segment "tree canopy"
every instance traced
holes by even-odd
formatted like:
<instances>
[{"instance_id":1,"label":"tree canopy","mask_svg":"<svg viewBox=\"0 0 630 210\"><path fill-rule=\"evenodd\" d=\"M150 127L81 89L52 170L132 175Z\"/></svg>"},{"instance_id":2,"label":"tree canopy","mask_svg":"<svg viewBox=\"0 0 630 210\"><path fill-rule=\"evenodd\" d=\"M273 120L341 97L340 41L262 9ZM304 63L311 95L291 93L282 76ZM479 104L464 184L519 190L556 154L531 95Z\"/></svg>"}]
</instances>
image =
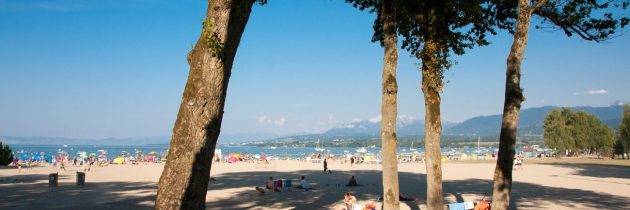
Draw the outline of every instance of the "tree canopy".
<instances>
[{"instance_id":1,"label":"tree canopy","mask_svg":"<svg viewBox=\"0 0 630 210\"><path fill-rule=\"evenodd\" d=\"M619 145L622 151L623 152L627 153L630 149L630 105L625 104L627 105L624 105L624 110L622 120L617 130L616 134L618 140L617 142L621 145Z\"/></svg>"},{"instance_id":2,"label":"tree canopy","mask_svg":"<svg viewBox=\"0 0 630 210\"><path fill-rule=\"evenodd\" d=\"M582 111L574 111L568 108L564 108L561 110L554 110L548 114L544 121L544 141L546 146L562 152L566 150L590 152L596 152L606 154L611 153L614 145L614 139L611 130L595 116Z\"/></svg>"},{"instance_id":3,"label":"tree canopy","mask_svg":"<svg viewBox=\"0 0 630 210\"><path fill-rule=\"evenodd\" d=\"M561 30L569 37L576 35L585 40L599 42L612 38L618 31L617 29L626 27L630 22L630 18L627 17L627 10L630 5L630 1L624 0L548 0L545 4L533 11L537 21L534 28L546 30ZM518 13L517 8L517 4L518 0L490 0L490 9L493 13L495 24L501 28L513 33L516 19ZM532 0L531 4L536 5L541 0Z\"/></svg>"},{"instance_id":4,"label":"tree canopy","mask_svg":"<svg viewBox=\"0 0 630 210\"><path fill-rule=\"evenodd\" d=\"M13 161L13 156L11 148L10 149L9 145L4 145L4 148L1 141L0 143L0 164L1 166L5 166L9 164Z\"/></svg>"},{"instance_id":5,"label":"tree canopy","mask_svg":"<svg viewBox=\"0 0 630 210\"><path fill-rule=\"evenodd\" d=\"M426 1L414 0L396 0L396 20L397 32L402 38L401 47L417 58L421 60L421 52L427 40L433 40L437 45L434 55L438 60L430 67L438 70L436 78L432 78L432 85L435 90L441 90L443 84L442 80L444 71L448 69L454 62L450 59L451 54L462 55L468 49L489 44L486 38L488 33L496 34L495 28L494 10L486 4L487 0L430 0ZM381 14L379 10L381 0L345 0L356 8L374 13L380 18ZM375 30L371 41L383 43L384 38L383 31L383 26L381 22L375 21L373 26Z\"/></svg>"}]
</instances>

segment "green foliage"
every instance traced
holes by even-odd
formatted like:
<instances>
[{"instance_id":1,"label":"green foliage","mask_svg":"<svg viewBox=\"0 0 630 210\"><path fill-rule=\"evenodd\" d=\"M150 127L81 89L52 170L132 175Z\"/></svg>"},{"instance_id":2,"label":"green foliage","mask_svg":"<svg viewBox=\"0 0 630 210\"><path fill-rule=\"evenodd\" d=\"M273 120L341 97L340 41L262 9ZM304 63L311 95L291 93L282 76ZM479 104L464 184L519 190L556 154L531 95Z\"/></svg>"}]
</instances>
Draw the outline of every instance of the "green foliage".
<instances>
[{"instance_id":1,"label":"green foliage","mask_svg":"<svg viewBox=\"0 0 630 210\"><path fill-rule=\"evenodd\" d=\"M5 166L9 164L13 161L13 156L11 148L10 149L9 145L2 146L2 142L0 142L0 164L1 166Z\"/></svg>"},{"instance_id":2,"label":"green foliage","mask_svg":"<svg viewBox=\"0 0 630 210\"><path fill-rule=\"evenodd\" d=\"M622 16L617 16L613 15L612 10L627 15L627 11L629 3L627 0L620 1L618 0L572 0L566 1L552 0L533 13L541 18L541 24L536 28L540 28L550 24L554 28L561 29L568 37L576 34L583 39L590 41L602 41L609 38L614 34L616 29L625 27L629 21L628 17Z\"/></svg>"},{"instance_id":3,"label":"green foliage","mask_svg":"<svg viewBox=\"0 0 630 210\"><path fill-rule=\"evenodd\" d=\"M624 152L628 152L630 149L630 105L625 104L627 105L624 105L624 110L622 120L620 125L617 129L616 135L618 144L620 144L621 150Z\"/></svg>"},{"instance_id":4,"label":"green foliage","mask_svg":"<svg viewBox=\"0 0 630 210\"><path fill-rule=\"evenodd\" d=\"M424 44L429 40L436 42L437 46L430 54L439 60L428 63L430 68L438 70L430 79L431 87L439 90L443 85L443 73L454 63L450 58L451 54L463 55L466 49L470 49L476 46L488 45L487 34L496 34L496 29L504 29L513 33L517 15L518 0L395 0L397 32L403 38L400 46L420 60ZM586 40L599 42L611 38L619 28L627 26L630 22L627 11L630 4L628 0L551 0L533 12L541 22L535 28L547 28L563 30L566 35L571 36L575 34ZM379 41L382 45L384 40L383 26L380 20L381 0L345 0L356 8L378 14L373 26L374 30L372 41ZM532 0L531 5L537 4L538 0Z\"/></svg>"},{"instance_id":5,"label":"green foliage","mask_svg":"<svg viewBox=\"0 0 630 210\"><path fill-rule=\"evenodd\" d=\"M573 111L569 108L564 108L561 110L554 110L548 114L544 121L544 142L547 147L554 148L559 151L570 150L575 151L596 152L606 154L612 153L614 143L614 139L611 130L595 116L582 111Z\"/></svg>"},{"instance_id":6,"label":"green foliage","mask_svg":"<svg viewBox=\"0 0 630 210\"><path fill-rule=\"evenodd\" d=\"M215 31L214 26L214 21L211 20L213 19L202 19L202 36L205 38L207 46L210 50L212 54L212 56L217 57L221 57L223 50L223 44L220 39L218 33Z\"/></svg>"},{"instance_id":7,"label":"green foliage","mask_svg":"<svg viewBox=\"0 0 630 210\"><path fill-rule=\"evenodd\" d=\"M617 29L626 27L630 21L627 16L630 3L628 0L550 0L532 13L534 14L540 22L534 27L538 29L557 30L562 30L568 37L576 35L585 40L598 42L606 40L610 38L615 34ZM493 9L493 15L499 28L507 30L512 33L514 32L514 27L517 15L517 4L518 0L490 0L490 4ZM534 5L540 0L532 0L531 4Z\"/></svg>"},{"instance_id":8,"label":"green foliage","mask_svg":"<svg viewBox=\"0 0 630 210\"><path fill-rule=\"evenodd\" d=\"M401 47L423 62L431 69L437 70L428 79L431 88L439 91L444 84L443 79L444 72L454 63L450 59L451 54L462 55L468 49L478 46L488 45L486 38L487 33L496 34L494 28L497 22L494 20L493 9L489 7L486 0L431 0L427 1L413 0L396 0L396 16L397 32L402 38ZM380 19L381 15L380 10L381 0L345 0L358 9L378 14L374 24L373 42L379 41L382 45L384 40L383 25ZM435 42L436 46L429 52L422 52L427 41ZM438 59L429 62L421 57L423 53Z\"/></svg>"}]
</instances>

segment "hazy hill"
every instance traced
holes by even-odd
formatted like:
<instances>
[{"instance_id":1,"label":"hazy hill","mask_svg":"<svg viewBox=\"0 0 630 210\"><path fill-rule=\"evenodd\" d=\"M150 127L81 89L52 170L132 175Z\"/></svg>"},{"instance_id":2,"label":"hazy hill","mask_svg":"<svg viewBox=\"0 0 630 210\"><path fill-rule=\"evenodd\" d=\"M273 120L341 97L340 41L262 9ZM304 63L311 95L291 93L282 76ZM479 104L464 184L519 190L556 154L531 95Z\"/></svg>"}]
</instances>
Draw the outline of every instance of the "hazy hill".
<instances>
[{"instance_id":1,"label":"hazy hill","mask_svg":"<svg viewBox=\"0 0 630 210\"><path fill-rule=\"evenodd\" d=\"M475 117L465 121L449 129L444 129L444 134L449 135L464 135L495 136L500 133L500 128L502 115L495 115ZM543 135L543 124L545 116L554 109L561 109L561 107L549 106L544 107L521 109L519 123L519 135ZM623 110L623 106L595 107L582 107L572 107L572 109L586 112L594 115L598 117L611 128L617 128L620 122Z\"/></svg>"},{"instance_id":2,"label":"hazy hill","mask_svg":"<svg viewBox=\"0 0 630 210\"><path fill-rule=\"evenodd\" d=\"M261 133L221 134L219 143L231 143L261 141L269 140L276 141L313 141L319 139L323 141L338 139L352 140L371 139L378 139L380 131L380 121L360 121L349 123L341 124L322 133L318 134L296 135L281 137L273 134ZM2 141L8 144L67 145L134 145L157 144L168 144L171 137L165 136L134 138L79 139L56 137L30 137L0 136ZM443 135L450 136L469 136L495 137L499 135L502 114L474 117L461 123L443 121ZM519 136L530 135L539 136L543 134L543 120L551 110L561 108L553 106L544 106L546 107L530 108L521 110L519 124ZM588 112L598 117L611 128L617 128L620 122L624 106L614 105L607 107L573 107L573 109ZM420 139L424 134L424 120L407 118L399 119L397 136L401 139Z\"/></svg>"},{"instance_id":3,"label":"hazy hill","mask_svg":"<svg viewBox=\"0 0 630 210\"><path fill-rule=\"evenodd\" d=\"M341 137L346 136L373 136L378 137L380 134L380 121L376 122L366 121L357 122L342 124L323 133L323 135L332 136L337 136ZM424 135L424 127L425 125L424 120L412 119L407 119L403 120L399 119L397 123L398 130L397 135L400 136L420 136ZM441 124L443 124L443 129L447 129L457 125L457 123L445 121Z\"/></svg>"},{"instance_id":4,"label":"hazy hill","mask_svg":"<svg viewBox=\"0 0 630 210\"><path fill-rule=\"evenodd\" d=\"M36 136L32 137L4 136L0 136L0 139L8 144L15 144L38 145L105 145L136 145L159 144L168 144L170 139L168 136L145 137L135 138L114 138L92 139L79 139L75 138L53 137L38 137Z\"/></svg>"}]
</instances>

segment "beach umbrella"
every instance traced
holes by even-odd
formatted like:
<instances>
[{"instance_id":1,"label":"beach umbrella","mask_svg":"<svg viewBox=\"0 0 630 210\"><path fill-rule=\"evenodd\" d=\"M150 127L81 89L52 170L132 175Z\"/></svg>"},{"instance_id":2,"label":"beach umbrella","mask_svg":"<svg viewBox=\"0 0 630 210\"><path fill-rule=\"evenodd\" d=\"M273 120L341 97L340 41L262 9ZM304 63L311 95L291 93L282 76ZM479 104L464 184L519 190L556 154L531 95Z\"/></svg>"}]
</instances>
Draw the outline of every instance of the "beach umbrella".
<instances>
[{"instance_id":1,"label":"beach umbrella","mask_svg":"<svg viewBox=\"0 0 630 210\"><path fill-rule=\"evenodd\" d=\"M155 155L159 153L155 151L154 151L152 151L147 154L151 155Z\"/></svg>"}]
</instances>

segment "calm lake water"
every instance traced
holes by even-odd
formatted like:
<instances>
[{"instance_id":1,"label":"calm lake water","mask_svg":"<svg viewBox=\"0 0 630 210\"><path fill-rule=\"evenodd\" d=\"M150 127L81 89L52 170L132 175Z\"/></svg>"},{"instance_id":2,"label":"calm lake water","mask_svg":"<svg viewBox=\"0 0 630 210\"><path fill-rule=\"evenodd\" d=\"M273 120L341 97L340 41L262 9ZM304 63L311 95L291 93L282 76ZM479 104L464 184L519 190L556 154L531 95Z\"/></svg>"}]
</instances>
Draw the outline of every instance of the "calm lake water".
<instances>
[{"instance_id":1,"label":"calm lake water","mask_svg":"<svg viewBox=\"0 0 630 210\"><path fill-rule=\"evenodd\" d=\"M37 159L44 159L48 160L52 155L56 155L61 152L69 154L72 157L83 152L90 154L94 153L98 155L105 153L108 158L113 158L123 153L128 154L148 154L153 151L158 157L163 156L167 153L168 145L141 145L137 146L93 145L17 145L10 145L14 153L18 157L22 159L32 158ZM309 156L315 154L329 154L340 155L350 153L352 154L360 152L365 153L380 154L382 148L378 147L366 147L362 148L350 147L337 147L325 148L325 151L318 151L312 147L292 148L294 147L280 147L274 148L268 147L246 146L219 146L216 148L221 150L222 154L238 153L245 154L265 154L269 156L287 157L292 158ZM477 154L477 148L442 148L443 155L456 154ZM416 148L413 150L409 148L398 148L398 153L420 153L424 151L424 148ZM494 148L482 148L479 153L493 153ZM365 148L365 152L360 150Z\"/></svg>"}]
</instances>

